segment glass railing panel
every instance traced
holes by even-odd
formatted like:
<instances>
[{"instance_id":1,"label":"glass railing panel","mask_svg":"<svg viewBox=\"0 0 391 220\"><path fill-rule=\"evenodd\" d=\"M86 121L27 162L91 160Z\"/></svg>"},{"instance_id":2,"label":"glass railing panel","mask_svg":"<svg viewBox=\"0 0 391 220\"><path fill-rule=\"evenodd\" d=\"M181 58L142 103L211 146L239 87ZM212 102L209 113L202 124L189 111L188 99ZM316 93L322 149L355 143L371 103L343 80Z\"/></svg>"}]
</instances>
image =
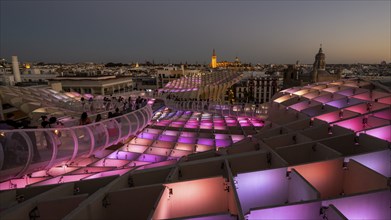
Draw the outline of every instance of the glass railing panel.
<instances>
[{"instance_id":1,"label":"glass railing panel","mask_svg":"<svg viewBox=\"0 0 391 220\"><path fill-rule=\"evenodd\" d=\"M126 117L129 119L130 123L130 134L135 134L137 132L138 124L138 120L139 120L136 116L136 115L132 113L133 114L128 114Z\"/></svg>"},{"instance_id":2,"label":"glass railing panel","mask_svg":"<svg viewBox=\"0 0 391 220\"><path fill-rule=\"evenodd\" d=\"M109 137L109 141L108 146L115 144L118 141L120 132L118 124L119 123L115 120L117 119L110 119L102 122L105 126L108 132Z\"/></svg>"},{"instance_id":3,"label":"glass railing panel","mask_svg":"<svg viewBox=\"0 0 391 220\"><path fill-rule=\"evenodd\" d=\"M30 161L31 153L29 149L31 145L30 139L26 132L20 130L16 131L1 131L0 136L0 140L4 157L4 159L0 174L0 180L8 179L15 177L23 171L27 166Z\"/></svg>"},{"instance_id":4,"label":"glass railing panel","mask_svg":"<svg viewBox=\"0 0 391 220\"><path fill-rule=\"evenodd\" d=\"M61 128L53 129L53 128L46 131L47 136L50 143L49 146L54 147L52 148L57 149L56 160L57 161L52 161L55 163L68 160L72 158L74 154L77 142L74 138L76 138L75 133L69 128ZM51 139L48 138L50 137Z\"/></svg>"},{"instance_id":5,"label":"glass railing panel","mask_svg":"<svg viewBox=\"0 0 391 220\"><path fill-rule=\"evenodd\" d=\"M92 132L90 129L91 125L86 125L88 126L80 126L72 128L76 136L78 145L78 150L77 155L79 156L90 152L92 145L95 142L91 139L94 137L91 137L92 133Z\"/></svg>"},{"instance_id":6,"label":"glass railing panel","mask_svg":"<svg viewBox=\"0 0 391 220\"><path fill-rule=\"evenodd\" d=\"M102 149L102 148L106 146L106 142L108 142L108 133L106 129L106 126L102 123L94 123L90 128L92 132L93 136L94 146L94 150Z\"/></svg>"}]
</instances>

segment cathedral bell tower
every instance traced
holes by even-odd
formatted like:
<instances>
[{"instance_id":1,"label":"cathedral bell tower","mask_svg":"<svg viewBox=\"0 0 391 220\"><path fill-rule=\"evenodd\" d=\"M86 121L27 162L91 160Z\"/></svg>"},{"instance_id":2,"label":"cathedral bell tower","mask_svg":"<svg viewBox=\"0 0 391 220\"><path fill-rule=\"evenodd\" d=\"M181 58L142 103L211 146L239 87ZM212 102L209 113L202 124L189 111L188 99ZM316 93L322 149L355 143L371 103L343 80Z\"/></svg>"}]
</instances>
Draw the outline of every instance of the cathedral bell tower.
<instances>
[{"instance_id":1,"label":"cathedral bell tower","mask_svg":"<svg viewBox=\"0 0 391 220\"><path fill-rule=\"evenodd\" d=\"M213 53L211 59L211 64L210 65L212 69L213 67L213 69L217 67L217 57L215 51L215 49L213 49Z\"/></svg>"}]
</instances>

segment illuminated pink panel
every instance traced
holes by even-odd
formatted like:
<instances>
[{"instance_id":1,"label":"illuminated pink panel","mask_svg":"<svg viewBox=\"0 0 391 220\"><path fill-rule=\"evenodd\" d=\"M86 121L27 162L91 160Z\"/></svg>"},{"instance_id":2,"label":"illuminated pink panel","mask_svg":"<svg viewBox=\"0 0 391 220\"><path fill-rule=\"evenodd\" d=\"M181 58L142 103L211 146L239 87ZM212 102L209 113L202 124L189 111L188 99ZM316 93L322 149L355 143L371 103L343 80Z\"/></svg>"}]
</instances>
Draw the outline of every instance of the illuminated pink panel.
<instances>
[{"instance_id":1,"label":"illuminated pink panel","mask_svg":"<svg viewBox=\"0 0 391 220\"><path fill-rule=\"evenodd\" d=\"M202 125L201 123L200 129L212 129L213 128L212 125Z\"/></svg>"},{"instance_id":2,"label":"illuminated pink panel","mask_svg":"<svg viewBox=\"0 0 391 220\"><path fill-rule=\"evenodd\" d=\"M121 150L137 153L142 153L149 147L145 146L139 145L130 144L128 145Z\"/></svg>"},{"instance_id":3,"label":"illuminated pink panel","mask_svg":"<svg viewBox=\"0 0 391 220\"><path fill-rule=\"evenodd\" d=\"M175 144L174 142L164 141L155 141L152 146L155 147L163 148L167 148L169 149L173 148Z\"/></svg>"},{"instance_id":4,"label":"illuminated pink panel","mask_svg":"<svg viewBox=\"0 0 391 220\"><path fill-rule=\"evenodd\" d=\"M114 169L113 167L82 167L84 168L79 168L79 169L72 172L69 174L81 174L92 173L96 173L108 171Z\"/></svg>"},{"instance_id":5,"label":"illuminated pink panel","mask_svg":"<svg viewBox=\"0 0 391 220\"><path fill-rule=\"evenodd\" d=\"M143 145L148 145L152 144L153 140L146 139L140 138L135 138L131 140L130 144Z\"/></svg>"},{"instance_id":6,"label":"illuminated pink panel","mask_svg":"<svg viewBox=\"0 0 391 220\"><path fill-rule=\"evenodd\" d=\"M391 105L391 96L387 96L389 97L386 97L378 99L378 102L386 104Z\"/></svg>"},{"instance_id":7,"label":"illuminated pink panel","mask_svg":"<svg viewBox=\"0 0 391 220\"><path fill-rule=\"evenodd\" d=\"M336 111L320 115L314 118L316 118L320 120L325 121L329 123L335 122L336 121L353 117L359 115L358 113L353 112L345 110L342 112L338 110L339 111Z\"/></svg>"},{"instance_id":8,"label":"illuminated pink panel","mask_svg":"<svg viewBox=\"0 0 391 220\"><path fill-rule=\"evenodd\" d=\"M141 155L138 159L138 161L149 162L153 163L156 162L160 162L166 159L166 156L161 156L157 155L145 154L145 153Z\"/></svg>"},{"instance_id":9,"label":"illuminated pink panel","mask_svg":"<svg viewBox=\"0 0 391 220\"><path fill-rule=\"evenodd\" d=\"M388 109L374 113L372 114L376 117L384 119L391 120L391 109Z\"/></svg>"},{"instance_id":10,"label":"illuminated pink panel","mask_svg":"<svg viewBox=\"0 0 391 220\"><path fill-rule=\"evenodd\" d=\"M321 198L325 198L334 196L338 196L342 191L343 171L342 167L343 163L343 159L339 157L339 159L328 161L321 162L302 165L292 167L312 185L320 192Z\"/></svg>"},{"instance_id":11,"label":"illuminated pink panel","mask_svg":"<svg viewBox=\"0 0 391 220\"><path fill-rule=\"evenodd\" d=\"M184 127L184 124L171 124L170 127L179 128Z\"/></svg>"},{"instance_id":12,"label":"illuminated pink panel","mask_svg":"<svg viewBox=\"0 0 391 220\"><path fill-rule=\"evenodd\" d=\"M265 219L272 220L277 219L281 220L294 219L320 220L324 219L319 213L321 206L321 202L312 202L314 203L309 203L293 205L289 205L280 207L270 208L257 210L253 210L249 215L248 214L246 219L253 220Z\"/></svg>"},{"instance_id":13,"label":"illuminated pink panel","mask_svg":"<svg viewBox=\"0 0 391 220\"><path fill-rule=\"evenodd\" d=\"M83 167L84 166L88 166L88 165L98 161L99 159L100 158L90 157L88 158L80 158L75 160L73 164L75 166L79 166Z\"/></svg>"},{"instance_id":14,"label":"illuminated pink panel","mask_svg":"<svg viewBox=\"0 0 391 220\"><path fill-rule=\"evenodd\" d=\"M168 160L164 161L155 163L148 164L138 167L137 170L141 170L148 169L152 168L165 166L174 164L178 161L176 160Z\"/></svg>"},{"instance_id":15,"label":"illuminated pink panel","mask_svg":"<svg viewBox=\"0 0 391 220\"><path fill-rule=\"evenodd\" d=\"M203 179L198 180L165 184L166 188L153 215L152 219L164 219L179 218L189 216L195 216L213 213L225 213L228 209L228 192L224 190L224 179L221 177L217 177L213 178Z\"/></svg>"},{"instance_id":16,"label":"illuminated pink panel","mask_svg":"<svg viewBox=\"0 0 391 220\"><path fill-rule=\"evenodd\" d=\"M386 108L389 106L384 104L373 102L369 104L365 103L353 106L344 109L347 110L348 110L362 114L364 114L370 111L376 111L380 109Z\"/></svg>"},{"instance_id":17,"label":"illuminated pink panel","mask_svg":"<svg viewBox=\"0 0 391 220\"><path fill-rule=\"evenodd\" d=\"M186 151L193 151L195 147L195 145L193 144L177 143L175 146L175 149Z\"/></svg>"},{"instance_id":18,"label":"illuminated pink panel","mask_svg":"<svg viewBox=\"0 0 391 220\"><path fill-rule=\"evenodd\" d=\"M262 171L248 173L238 174L235 178L237 191L241 206L244 214L249 212L250 208L283 204L288 200L288 181L286 177L286 168L279 169L274 169Z\"/></svg>"},{"instance_id":19,"label":"illuminated pink panel","mask_svg":"<svg viewBox=\"0 0 391 220\"><path fill-rule=\"evenodd\" d=\"M164 156L168 156L170 154L171 150L166 148L162 148L150 147L151 148L147 148L149 149L144 152L146 153L156 155Z\"/></svg>"},{"instance_id":20,"label":"illuminated pink panel","mask_svg":"<svg viewBox=\"0 0 391 220\"><path fill-rule=\"evenodd\" d=\"M133 167L131 168L135 167L147 165L152 163L151 162L143 161L133 161L129 163L126 167Z\"/></svg>"},{"instance_id":21,"label":"illuminated pink panel","mask_svg":"<svg viewBox=\"0 0 391 220\"><path fill-rule=\"evenodd\" d=\"M198 127L198 125L191 125L187 124L183 127L188 128L197 129Z\"/></svg>"},{"instance_id":22,"label":"illuminated pink panel","mask_svg":"<svg viewBox=\"0 0 391 220\"><path fill-rule=\"evenodd\" d=\"M391 177L391 165L390 167L391 159L391 153L388 149L383 151L379 151L371 153L353 156L345 158L346 163L347 162L351 159L353 159L358 162L375 171L387 177Z\"/></svg>"},{"instance_id":23,"label":"illuminated pink panel","mask_svg":"<svg viewBox=\"0 0 391 220\"><path fill-rule=\"evenodd\" d=\"M290 106L290 108L295 109L297 111L302 111L304 109L318 105L322 104L321 103L314 101L308 102L310 101L302 101L304 102L300 102Z\"/></svg>"},{"instance_id":24,"label":"illuminated pink panel","mask_svg":"<svg viewBox=\"0 0 391 220\"><path fill-rule=\"evenodd\" d=\"M389 190L384 191L349 197L345 197L338 199L322 201L322 205L325 206L334 205L341 213L349 219L390 219L391 213L391 199L391 191Z\"/></svg>"},{"instance_id":25,"label":"illuminated pink panel","mask_svg":"<svg viewBox=\"0 0 391 220\"><path fill-rule=\"evenodd\" d=\"M140 154L140 153L129 152L123 151L118 151L114 152L107 157L107 158L112 159L129 160L134 160L138 158Z\"/></svg>"},{"instance_id":26,"label":"illuminated pink panel","mask_svg":"<svg viewBox=\"0 0 391 220\"><path fill-rule=\"evenodd\" d=\"M36 186L49 185L56 184L69 182L73 182L78 181L82 179L92 175L93 174L77 174L75 175L59 176L51 179L36 183L36 184L33 185Z\"/></svg>"},{"instance_id":27,"label":"illuminated pink panel","mask_svg":"<svg viewBox=\"0 0 391 220\"><path fill-rule=\"evenodd\" d=\"M373 117L369 117L367 120L367 125L366 123L364 127L363 121L363 117L357 117L355 118L335 123L335 125L336 125L350 129L356 132L371 128L385 125L389 124L389 122L385 120L381 119L378 119ZM376 132L373 133L376 134Z\"/></svg>"},{"instance_id":28,"label":"illuminated pink panel","mask_svg":"<svg viewBox=\"0 0 391 220\"><path fill-rule=\"evenodd\" d=\"M87 179L93 179L100 178L104 177L117 175L121 176L131 170L133 169L131 168L128 168L124 169L120 169L111 171L101 172L97 174L92 175L86 178L85 177L85 181Z\"/></svg>"},{"instance_id":29,"label":"illuminated pink panel","mask_svg":"<svg viewBox=\"0 0 391 220\"><path fill-rule=\"evenodd\" d=\"M228 128L225 126L220 126L216 125L214 128L216 129L214 130L225 130Z\"/></svg>"},{"instance_id":30,"label":"illuminated pink panel","mask_svg":"<svg viewBox=\"0 0 391 220\"><path fill-rule=\"evenodd\" d=\"M185 219L189 220L237 220L237 217L232 215L228 213L229 214L221 214L213 215L213 214L206 216L200 217L188 218Z\"/></svg>"},{"instance_id":31,"label":"illuminated pink panel","mask_svg":"<svg viewBox=\"0 0 391 220\"><path fill-rule=\"evenodd\" d=\"M194 137L179 137L178 142L180 143L184 143L193 144L197 142L196 138Z\"/></svg>"},{"instance_id":32,"label":"illuminated pink panel","mask_svg":"<svg viewBox=\"0 0 391 220\"><path fill-rule=\"evenodd\" d=\"M366 130L365 133L372 136L385 140L388 140L386 141L391 142L391 125L389 125L387 126L381 127L369 130Z\"/></svg>"},{"instance_id":33,"label":"illuminated pink panel","mask_svg":"<svg viewBox=\"0 0 391 220\"><path fill-rule=\"evenodd\" d=\"M171 157L181 157L186 156L192 153L194 153L189 151L176 150L172 150L170 156Z\"/></svg>"},{"instance_id":34,"label":"illuminated pink panel","mask_svg":"<svg viewBox=\"0 0 391 220\"><path fill-rule=\"evenodd\" d=\"M214 146L209 146L200 144L196 144L196 152L202 152L210 150L215 149Z\"/></svg>"},{"instance_id":35,"label":"illuminated pink panel","mask_svg":"<svg viewBox=\"0 0 391 220\"><path fill-rule=\"evenodd\" d=\"M14 179L4 182L0 183L0 190L7 190L17 188L24 188L28 185L43 181L49 178L50 177L40 177L38 178L30 178Z\"/></svg>"},{"instance_id":36,"label":"illuminated pink panel","mask_svg":"<svg viewBox=\"0 0 391 220\"><path fill-rule=\"evenodd\" d=\"M71 172L75 170L79 169L79 167L75 167L61 166L57 166L59 167L54 167L50 168L47 172L48 175L55 176L63 175L63 174Z\"/></svg>"},{"instance_id":37,"label":"illuminated pink panel","mask_svg":"<svg viewBox=\"0 0 391 220\"><path fill-rule=\"evenodd\" d=\"M243 139L244 139L244 135L231 135L232 139L234 143L239 141Z\"/></svg>"},{"instance_id":38,"label":"illuminated pink panel","mask_svg":"<svg viewBox=\"0 0 391 220\"><path fill-rule=\"evenodd\" d=\"M121 167L129 163L129 161L127 160L123 160L111 159L103 158L95 163L91 164L91 166L95 166L110 167Z\"/></svg>"},{"instance_id":39,"label":"illuminated pink panel","mask_svg":"<svg viewBox=\"0 0 391 220\"><path fill-rule=\"evenodd\" d=\"M353 96L355 98L364 100L369 101L375 101L373 100L378 99L384 97L388 95L388 93L378 92L380 91L374 91L374 90L371 92L367 92L358 94Z\"/></svg>"},{"instance_id":40,"label":"illuminated pink panel","mask_svg":"<svg viewBox=\"0 0 391 220\"><path fill-rule=\"evenodd\" d=\"M201 145L214 146L214 140L212 139L203 138L199 138L198 140L198 144Z\"/></svg>"},{"instance_id":41,"label":"illuminated pink panel","mask_svg":"<svg viewBox=\"0 0 391 220\"><path fill-rule=\"evenodd\" d=\"M169 130L165 130L163 134L165 135L176 136L177 136L179 132L177 131Z\"/></svg>"},{"instance_id":42,"label":"illuminated pink panel","mask_svg":"<svg viewBox=\"0 0 391 220\"><path fill-rule=\"evenodd\" d=\"M197 135L197 133L193 132L187 132L183 131L185 132L181 132L180 136L183 137L196 137Z\"/></svg>"}]
</instances>

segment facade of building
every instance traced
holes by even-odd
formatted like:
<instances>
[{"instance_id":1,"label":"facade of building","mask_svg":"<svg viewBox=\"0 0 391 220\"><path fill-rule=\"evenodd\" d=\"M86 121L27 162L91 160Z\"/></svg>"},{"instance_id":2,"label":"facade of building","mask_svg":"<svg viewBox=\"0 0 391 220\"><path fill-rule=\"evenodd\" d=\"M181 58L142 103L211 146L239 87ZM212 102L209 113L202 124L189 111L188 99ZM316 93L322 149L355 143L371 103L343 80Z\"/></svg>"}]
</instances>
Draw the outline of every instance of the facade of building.
<instances>
[{"instance_id":1,"label":"facade of building","mask_svg":"<svg viewBox=\"0 0 391 220\"><path fill-rule=\"evenodd\" d=\"M67 92L77 92L82 94L89 93L87 94L104 95L108 95L125 90L132 89L133 82L132 77L128 76L106 76L84 77L79 77L58 77L49 81L49 85L54 84L61 83L62 91Z\"/></svg>"}]
</instances>

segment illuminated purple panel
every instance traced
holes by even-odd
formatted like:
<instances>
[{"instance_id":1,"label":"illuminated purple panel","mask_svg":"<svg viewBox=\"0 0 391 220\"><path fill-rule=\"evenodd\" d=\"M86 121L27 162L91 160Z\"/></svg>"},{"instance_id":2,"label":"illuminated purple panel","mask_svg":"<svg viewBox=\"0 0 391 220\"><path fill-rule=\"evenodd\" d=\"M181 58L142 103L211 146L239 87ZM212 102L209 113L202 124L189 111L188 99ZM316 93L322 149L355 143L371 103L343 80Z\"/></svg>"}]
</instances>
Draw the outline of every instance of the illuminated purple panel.
<instances>
[{"instance_id":1,"label":"illuminated purple panel","mask_svg":"<svg viewBox=\"0 0 391 220\"><path fill-rule=\"evenodd\" d=\"M117 175L121 176L131 170L133 169L131 168L124 168L126 169L121 169L110 171L103 172L96 174L90 176L84 179L84 180L91 179L101 178L104 177Z\"/></svg>"},{"instance_id":2,"label":"illuminated purple panel","mask_svg":"<svg viewBox=\"0 0 391 220\"><path fill-rule=\"evenodd\" d=\"M376 117L384 119L391 120L391 109L388 109L374 113L372 114Z\"/></svg>"},{"instance_id":3,"label":"illuminated purple panel","mask_svg":"<svg viewBox=\"0 0 391 220\"><path fill-rule=\"evenodd\" d=\"M143 133L140 133L137 137L139 138L143 138L152 140L156 139L158 135L156 134L141 132Z\"/></svg>"},{"instance_id":4,"label":"illuminated purple panel","mask_svg":"<svg viewBox=\"0 0 391 220\"><path fill-rule=\"evenodd\" d=\"M244 214L249 212L248 211L252 208L264 206L268 206L280 204L284 204L288 197L288 181L286 177L286 168L279 168L281 169L276 169L253 172L240 174L235 178L236 182L237 191L241 206Z\"/></svg>"},{"instance_id":5,"label":"illuminated purple panel","mask_svg":"<svg viewBox=\"0 0 391 220\"><path fill-rule=\"evenodd\" d=\"M162 156L147 154L142 154L138 159L138 161L146 162L150 162L152 163L164 161L167 157L166 156Z\"/></svg>"},{"instance_id":6,"label":"illuminated purple panel","mask_svg":"<svg viewBox=\"0 0 391 220\"><path fill-rule=\"evenodd\" d=\"M159 140L164 141L175 142L177 140L177 136L162 135L160 135L159 138Z\"/></svg>"},{"instance_id":7,"label":"illuminated purple panel","mask_svg":"<svg viewBox=\"0 0 391 220\"><path fill-rule=\"evenodd\" d=\"M215 139L229 139L230 138L228 134L215 134Z\"/></svg>"},{"instance_id":8,"label":"illuminated purple panel","mask_svg":"<svg viewBox=\"0 0 391 220\"><path fill-rule=\"evenodd\" d=\"M192 137L179 137L178 142L181 143L195 144L197 142L196 138Z\"/></svg>"},{"instance_id":9,"label":"illuminated purple panel","mask_svg":"<svg viewBox=\"0 0 391 220\"><path fill-rule=\"evenodd\" d=\"M350 89L345 89L341 91L336 92L336 93L346 96L354 96L352 95L363 93L367 91L368 90L357 88L348 88Z\"/></svg>"},{"instance_id":10,"label":"illuminated purple panel","mask_svg":"<svg viewBox=\"0 0 391 220\"><path fill-rule=\"evenodd\" d=\"M210 146L214 146L214 140L212 139L203 138L199 138L198 143L198 144Z\"/></svg>"},{"instance_id":11,"label":"illuminated purple panel","mask_svg":"<svg viewBox=\"0 0 391 220\"><path fill-rule=\"evenodd\" d=\"M391 177L391 165L390 167L391 159L391 151L387 150L383 150L385 151L380 151L366 154L358 155L345 158L345 162L347 162L351 159L353 159L371 169L387 177Z\"/></svg>"},{"instance_id":12,"label":"illuminated purple panel","mask_svg":"<svg viewBox=\"0 0 391 220\"><path fill-rule=\"evenodd\" d=\"M358 99L352 98L345 98L334 101L328 102L327 105L335 107L340 109L343 108L354 105L358 104L363 103L363 101Z\"/></svg>"},{"instance_id":13,"label":"illuminated purple panel","mask_svg":"<svg viewBox=\"0 0 391 220\"><path fill-rule=\"evenodd\" d=\"M335 100L346 98L347 97L337 94L333 94L329 93L329 94L321 96L318 97L313 99L314 100L320 102L324 104L329 102Z\"/></svg>"},{"instance_id":14,"label":"illuminated purple panel","mask_svg":"<svg viewBox=\"0 0 391 220\"><path fill-rule=\"evenodd\" d=\"M231 140L225 140L219 139L221 140L216 140L216 146L219 147L226 147L231 145L232 144Z\"/></svg>"},{"instance_id":15,"label":"illuminated purple panel","mask_svg":"<svg viewBox=\"0 0 391 220\"><path fill-rule=\"evenodd\" d=\"M391 191L389 190L384 191L355 196L340 198L341 199L327 200L322 202L322 206L328 206L332 204L345 216L349 219L390 219L391 213L391 199Z\"/></svg>"},{"instance_id":16,"label":"illuminated purple panel","mask_svg":"<svg viewBox=\"0 0 391 220\"><path fill-rule=\"evenodd\" d=\"M385 140L388 140L386 141L391 142L391 125L387 125L389 126L386 126L369 130L366 130L365 133L372 136Z\"/></svg>"},{"instance_id":17,"label":"illuminated purple panel","mask_svg":"<svg viewBox=\"0 0 391 220\"><path fill-rule=\"evenodd\" d=\"M321 202L311 202L313 203L308 203L295 205L291 205L279 207L265 209L255 210L249 214L247 219L251 220L268 219L268 220L275 219L285 220L290 219L298 219L317 220L321 220L323 219L319 212L321 206Z\"/></svg>"}]
</instances>

